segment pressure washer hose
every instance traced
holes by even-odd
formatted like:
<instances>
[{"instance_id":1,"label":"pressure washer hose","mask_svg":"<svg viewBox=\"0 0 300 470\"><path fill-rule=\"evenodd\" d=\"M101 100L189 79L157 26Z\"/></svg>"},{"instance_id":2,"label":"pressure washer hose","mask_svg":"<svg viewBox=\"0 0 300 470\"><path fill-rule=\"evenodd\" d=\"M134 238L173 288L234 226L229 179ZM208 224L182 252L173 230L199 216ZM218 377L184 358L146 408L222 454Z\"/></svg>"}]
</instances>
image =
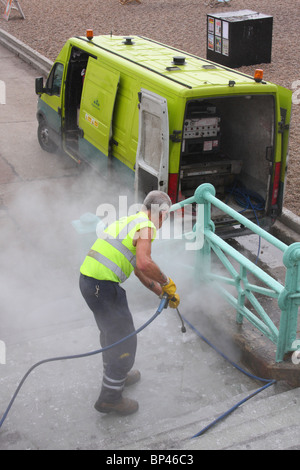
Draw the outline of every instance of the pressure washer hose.
<instances>
[{"instance_id":1,"label":"pressure washer hose","mask_svg":"<svg viewBox=\"0 0 300 470\"><path fill-rule=\"evenodd\" d=\"M161 300L158 308L153 316L139 328L127 336L116 342L104 348L81 354L55 357L40 361L33 365L26 373L20 382L10 401L8 406L3 416L0 421L0 430L13 404L25 381L32 371L39 366L46 363L65 360L76 359L92 356L103 352L121 343L145 329L162 311L168 304L168 296L164 295ZM182 324L181 330L184 334L186 330L184 322L204 341L217 352L232 365L243 373L249 377L267 383L264 386L252 393L220 416L192 437L193 438L197 437L203 434L218 422L230 414L242 404L276 382L275 380L264 379L253 375L241 368L233 362L211 343L182 315L181 315L177 307L177 312Z\"/></svg>"},{"instance_id":2,"label":"pressure washer hose","mask_svg":"<svg viewBox=\"0 0 300 470\"><path fill-rule=\"evenodd\" d=\"M145 323L139 328L127 336L112 344L100 349L85 353L75 355L63 356L55 357L39 361L30 368L26 373L20 382L3 416L0 421L0 430L17 396L19 392L25 381L32 371L39 366L46 363L65 360L76 359L87 357L99 354L123 342L133 336L136 335L144 329L161 313L163 309L167 307L168 301L168 296L164 295L161 300L158 308L153 316Z\"/></svg>"},{"instance_id":3,"label":"pressure washer hose","mask_svg":"<svg viewBox=\"0 0 300 470\"><path fill-rule=\"evenodd\" d=\"M209 424L196 434L192 436L192 439L204 434L206 431L237 409L238 407L253 397L267 388L276 383L276 380L260 378L246 371L239 366L230 359L209 341L182 315L181 315L184 322L205 342L234 367L240 371L245 375L253 379L266 383L267 384L251 393L247 397L240 401Z\"/></svg>"}]
</instances>

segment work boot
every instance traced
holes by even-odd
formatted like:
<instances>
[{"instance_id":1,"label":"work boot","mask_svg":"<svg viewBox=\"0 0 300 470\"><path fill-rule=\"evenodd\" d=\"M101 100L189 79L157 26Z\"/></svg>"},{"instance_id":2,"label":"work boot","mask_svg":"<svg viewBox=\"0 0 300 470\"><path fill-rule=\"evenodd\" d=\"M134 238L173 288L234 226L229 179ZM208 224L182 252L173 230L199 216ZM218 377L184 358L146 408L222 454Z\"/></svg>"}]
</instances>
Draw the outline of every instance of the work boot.
<instances>
[{"instance_id":1,"label":"work boot","mask_svg":"<svg viewBox=\"0 0 300 470\"><path fill-rule=\"evenodd\" d=\"M138 382L141 378L141 373L137 370L131 370L130 373L129 371L125 380L124 386L127 387L132 385Z\"/></svg>"},{"instance_id":2,"label":"work boot","mask_svg":"<svg viewBox=\"0 0 300 470\"><path fill-rule=\"evenodd\" d=\"M96 410L102 413L106 413L115 412L120 415L124 416L129 415L134 413L138 410L139 406L137 401L127 398L122 397L118 402L106 402L98 400L95 404L94 406Z\"/></svg>"}]
</instances>

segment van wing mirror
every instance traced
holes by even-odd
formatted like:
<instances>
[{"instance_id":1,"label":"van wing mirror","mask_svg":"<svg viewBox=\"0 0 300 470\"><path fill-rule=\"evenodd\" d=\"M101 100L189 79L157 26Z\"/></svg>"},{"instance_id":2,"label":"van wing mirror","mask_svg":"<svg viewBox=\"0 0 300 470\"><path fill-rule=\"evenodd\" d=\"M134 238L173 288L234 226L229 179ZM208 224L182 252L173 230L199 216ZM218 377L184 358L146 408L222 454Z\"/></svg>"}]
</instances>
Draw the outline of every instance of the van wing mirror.
<instances>
[{"instance_id":1,"label":"van wing mirror","mask_svg":"<svg viewBox=\"0 0 300 470\"><path fill-rule=\"evenodd\" d=\"M45 89L43 85L43 77L37 77L35 81L35 91L37 95L40 95L45 92Z\"/></svg>"}]
</instances>

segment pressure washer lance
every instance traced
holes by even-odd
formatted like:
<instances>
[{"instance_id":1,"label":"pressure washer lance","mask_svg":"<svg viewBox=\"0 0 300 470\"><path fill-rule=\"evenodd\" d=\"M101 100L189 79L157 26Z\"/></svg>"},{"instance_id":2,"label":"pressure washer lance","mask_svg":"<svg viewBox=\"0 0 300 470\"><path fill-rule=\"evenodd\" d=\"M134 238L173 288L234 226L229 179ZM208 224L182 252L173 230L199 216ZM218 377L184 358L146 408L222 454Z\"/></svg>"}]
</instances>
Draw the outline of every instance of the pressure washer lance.
<instances>
[{"instance_id":1,"label":"pressure washer lance","mask_svg":"<svg viewBox=\"0 0 300 470\"><path fill-rule=\"evenodd\" d=\"M177 312L178 315L181 321L182 327L181 326L181 331L182 333L186 333L186 327L185 327L183 319L178 309L179 308L176 308Z\"/></svg>"},{"instance_id":2,"label":"pressure washer lance","mask_svg":"<svg viewBox=\"0 0 300 470\"><path fill-rule=\"evenodd\" d=\"M177 313L182 325L181 330L182 333L186 333L186 328L182 317L179 311L178 307L176 307L176 309ZM174 297L170 299L166 303L164 308L167 308L168 306L168 304L170 300L172 301L176 301L176 298ZM166 299L166 294L164 294L163 298L165 297Z\"/></svg>"}]
</instances>

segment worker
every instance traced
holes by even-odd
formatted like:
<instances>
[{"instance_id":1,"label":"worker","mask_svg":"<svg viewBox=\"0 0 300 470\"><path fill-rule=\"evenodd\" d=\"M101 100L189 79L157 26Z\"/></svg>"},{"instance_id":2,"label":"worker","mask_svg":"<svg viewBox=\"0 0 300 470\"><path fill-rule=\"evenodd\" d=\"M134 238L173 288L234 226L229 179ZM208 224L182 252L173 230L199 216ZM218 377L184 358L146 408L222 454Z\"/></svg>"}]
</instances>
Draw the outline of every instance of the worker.
<instances>
[{"instance_id":1,"label":"worker","mask_svg":"<svg viewBox=\"0 0 300 470\"><path fill-rule=\"evenodd\" d=\"M171 201L168 195L161 191L152 191L146 196L140 211L134 215L122 218L108 226L100 235L87 255L80 269L80 290L87 304L93 313L100 332L100 343L102 348L115 343L135 331L132 316L128 306L125 290L120 285L134 272L141 283L160 297L164 294L168 295L170 308L177 308L181 299L176 292L176 286L172 279L167 277L153 260L151 254L151 244L156 236L156 232L168 217ZM136 412L139 406L137 401L122 396L124 387L137 382L140 378L140 372L132 369L135 359L137 343L136 334L113 347L103 351L103 375L100 395L95 404L96 410L103 413L115 412L121 415L127 415Z\"/></svg>"}]
</instances>

